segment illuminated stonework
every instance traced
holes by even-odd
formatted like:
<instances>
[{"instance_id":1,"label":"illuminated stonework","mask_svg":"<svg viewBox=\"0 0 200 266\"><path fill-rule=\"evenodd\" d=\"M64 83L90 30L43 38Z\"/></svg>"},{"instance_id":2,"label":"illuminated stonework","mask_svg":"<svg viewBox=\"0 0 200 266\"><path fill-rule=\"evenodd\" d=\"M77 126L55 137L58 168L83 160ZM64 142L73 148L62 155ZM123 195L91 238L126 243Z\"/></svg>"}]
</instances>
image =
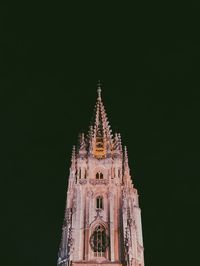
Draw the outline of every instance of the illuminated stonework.
<instances>
[{"instance_id":1,"label":"illuminated stonework","mask_svg":"<svg viewBox=\"0 0 200 266\"><path fill-rule=\"evenodd\" d=\"M128 265L133 266L144 266L144 257L140 208L139 207L137 190L133 186L128 163L127 149L122 147L120 134L116 134L113 138L101 96L101 88L98 84L98 96L95 108L95 119L89 130L87 137L81 134L79 147L73 147L72 157L68 185L66 208L64 221L62 229L62 239L60 245L57 266L65 266L69 265L80 266L87 265L94 266L98 264L107 265L113 264L116 266Z\"/></svg>"}]
</instances>

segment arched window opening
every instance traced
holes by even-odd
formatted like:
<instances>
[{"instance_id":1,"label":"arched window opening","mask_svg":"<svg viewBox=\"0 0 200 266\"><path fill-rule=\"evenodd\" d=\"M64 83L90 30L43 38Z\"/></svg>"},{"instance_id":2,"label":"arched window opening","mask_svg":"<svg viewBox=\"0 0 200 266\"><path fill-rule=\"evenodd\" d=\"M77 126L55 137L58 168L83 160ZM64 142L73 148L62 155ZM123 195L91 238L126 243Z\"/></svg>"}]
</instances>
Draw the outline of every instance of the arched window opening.
<instances>
[{"instance_id":1,"label":"arched window opening","mask_svg":"<svg viewBox=\"0 0 200 266\"><path fill-rule=\"evenodd\" d=\"M102 210L103 208L103 197L102 196L98 196L96 199L96 209Z\"/></svg>"},{"instance_id":2,"label":"arched window opening","mask_svg":"<svg viewBox=\"0 0 200 266\"><path fill-rule=\"evenodd\" d=\"M94 252L94 256L97 257L105 257L106 248L108 247L109 243L109 239L107 235L106 236L106 231L104 227L101 225L97 225L90 239L90 243L91 247Z\"/></svg>"},{"instance_id":3,"label":"arched window opening","mask_svg":"<svg viewBox=\"0 0 200 266\"><path fill-rule=\"evenodd\" d=\"M103 173L99 172L97 172L96 175L96 179L103 179Z\"/></svg>"}]
</instances>

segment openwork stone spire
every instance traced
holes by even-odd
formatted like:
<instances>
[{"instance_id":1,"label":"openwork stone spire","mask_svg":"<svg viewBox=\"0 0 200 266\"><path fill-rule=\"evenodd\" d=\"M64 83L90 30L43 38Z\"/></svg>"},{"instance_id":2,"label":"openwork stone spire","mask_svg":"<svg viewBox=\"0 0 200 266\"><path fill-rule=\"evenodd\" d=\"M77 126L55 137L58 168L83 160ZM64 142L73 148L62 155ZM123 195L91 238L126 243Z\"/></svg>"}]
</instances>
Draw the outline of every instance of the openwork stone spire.
<instances>
[{"instance_id":1,"label":"openwork stone spire","mask_svg":"<svg viewBox=\"0 0 200 266\"><path fill-rule=\"evenodd\" d=\"M112 131L111 131L104 105L102 100L101 93L101 85L99 81L98 85L97 92L98 95L97 100L95 107L95 119L89 133L90 137L92 133L92 145L93 145L92 149L92 153L94 157L101 158L105 158L107 154L111 154L113 147Z\"/></svg>"}]
</instances>

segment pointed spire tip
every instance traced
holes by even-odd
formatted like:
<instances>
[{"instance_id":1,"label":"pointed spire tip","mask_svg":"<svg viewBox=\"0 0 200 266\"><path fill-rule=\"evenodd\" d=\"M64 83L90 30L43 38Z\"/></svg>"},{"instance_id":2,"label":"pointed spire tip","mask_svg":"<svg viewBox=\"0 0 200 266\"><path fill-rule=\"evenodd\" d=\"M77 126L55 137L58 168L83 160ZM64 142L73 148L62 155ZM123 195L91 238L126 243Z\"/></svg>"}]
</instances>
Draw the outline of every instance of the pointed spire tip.
<instances>
[{"instance_id":1,"label":"pointed spire tip","mask_svg":"<svg viewBox=\"0 0 200 266\"><path fill-rule=\"evenodd\" d=\"M97 87L98 99L101 99L101 85L102 85L100 81L100 79L97 84Z\"/></svg>"}]
</instances>

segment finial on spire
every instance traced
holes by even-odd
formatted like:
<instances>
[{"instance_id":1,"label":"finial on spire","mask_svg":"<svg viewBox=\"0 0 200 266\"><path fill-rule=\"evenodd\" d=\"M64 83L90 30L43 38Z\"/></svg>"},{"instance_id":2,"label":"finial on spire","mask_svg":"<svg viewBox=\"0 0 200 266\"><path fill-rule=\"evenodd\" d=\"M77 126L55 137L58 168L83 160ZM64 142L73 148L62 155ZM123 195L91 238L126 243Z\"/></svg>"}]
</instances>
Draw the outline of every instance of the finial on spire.
<instances>
[{"instance_id":1,"label":"finial on spire","mask_svg":"<svg viewBox=\"0 0 200 266\"><path fill-rule=\"evenodd\" d=\"M100 83L100 79L97 84L97 87L98 99L101 99L101 85L103 84Z\"/></svg>"}]
</instances>

